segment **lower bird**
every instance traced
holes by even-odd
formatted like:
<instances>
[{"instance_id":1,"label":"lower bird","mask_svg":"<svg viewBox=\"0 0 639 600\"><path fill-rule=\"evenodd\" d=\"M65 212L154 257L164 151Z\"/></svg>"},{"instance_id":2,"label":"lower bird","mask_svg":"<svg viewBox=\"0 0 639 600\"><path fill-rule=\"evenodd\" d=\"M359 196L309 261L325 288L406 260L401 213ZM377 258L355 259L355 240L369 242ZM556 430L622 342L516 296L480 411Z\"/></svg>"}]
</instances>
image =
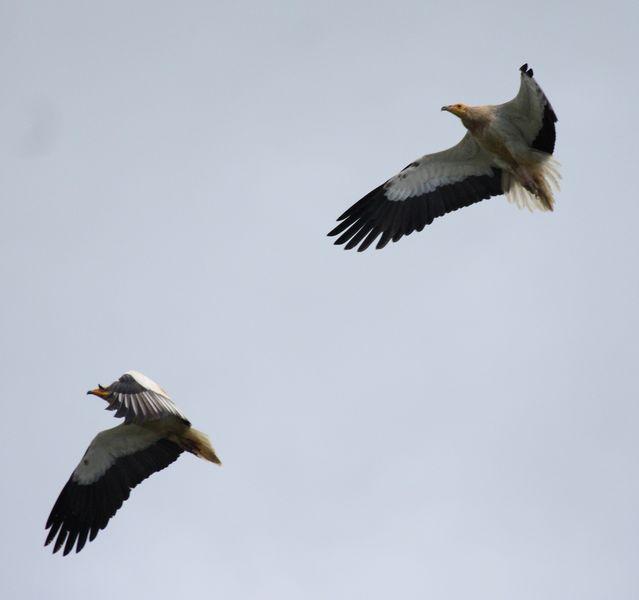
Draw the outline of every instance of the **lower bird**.
<instances>
[{"instance_id":1,"label":"lower bird","mask_svg":"<svg viewBox=\"0 0 639 600\"><path fill-rule=\"evenodd\" d=\"M337 219L342 222L329 232L328 236L339 236L334 243L351 249L359 245L358 251L366 250L380 235L376 248L383 248L390 241L396 242L402 237L421 230L435 218L490 197L503 194L518 206L552 212L554 204L553 188L558 189L558 164L552 157L556 140L555 125L557 118L551 105L533 76L533 70L525 63L520 69L520 88L515 99L500 105L470 106L459 103L445 106L440 109L459 117L468 133L457 145L444 151L423 156L362 198Z\"/></svg>"},{"instance_id":2,"label":"lower bird","mask_svg":"<svg viewBox=\"0 0 639 600\"><path fill-rule=\"evenodd\" d=\"M107 410L116 411L114 417L124 417L124 423L99 433L93 440L56 501L46 524L48 531L45 546L55 541L53 553L63 548L63 554L67 555L75 547L78 553L88 540L93 541L99 531L105 528L111 518L129 496L130 490L154 473L163 469L175 461L184 450L216 464L221 464L207 436L194 428L164 390L148 377L136 371L129 371L107 387L100 386L88 392L107 401Z\"/></svg>"}]
</instances>

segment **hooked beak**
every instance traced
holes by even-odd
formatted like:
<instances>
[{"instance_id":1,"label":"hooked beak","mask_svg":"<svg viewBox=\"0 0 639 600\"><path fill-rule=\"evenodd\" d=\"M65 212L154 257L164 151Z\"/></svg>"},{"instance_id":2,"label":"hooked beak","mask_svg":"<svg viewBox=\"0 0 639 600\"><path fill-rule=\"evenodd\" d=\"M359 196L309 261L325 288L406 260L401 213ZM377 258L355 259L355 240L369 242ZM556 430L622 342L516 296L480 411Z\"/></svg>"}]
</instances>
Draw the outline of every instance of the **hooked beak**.
<instances>
[{"instance_id":1,"label":"hooked beak","mask_svg":"<svg viewBox=\"0 0 639 600\"><path fill-rule=\"evenodd\" d=\"M87 395L94 395L102 398L105 399L110 395L110 393L107 389L100 385L98 385L98 388L96 388L87 392Z\"/></svg>"},{"instance_id":2,"label":"hooked beak","mask_svg":"<svg viewBox=\"0 0 639 600\"><path fill-rule=\"evenodd\" d=\"M460 118L463 118L465 114L465 110L463 106L457 105L449 105L441 107L441 110L444 111L448 112Z\"/></svg>"}]
</instances>

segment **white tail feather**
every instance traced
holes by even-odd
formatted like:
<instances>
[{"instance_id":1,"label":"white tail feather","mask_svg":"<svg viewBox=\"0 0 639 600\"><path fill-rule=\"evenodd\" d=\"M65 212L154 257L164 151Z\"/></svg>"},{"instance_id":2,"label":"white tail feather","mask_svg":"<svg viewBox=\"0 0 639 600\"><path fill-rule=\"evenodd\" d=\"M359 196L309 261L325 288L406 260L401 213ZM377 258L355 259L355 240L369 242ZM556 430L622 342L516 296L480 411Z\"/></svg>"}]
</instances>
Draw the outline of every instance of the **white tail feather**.
<instances>
[{"instance_id":1,"label":"white tail feather","mask_svg":"<svg viewBox=\"0 0 639 600\"><path fill-rule=\"evenodd\" d=\"M178 443L186 450L204 459L217 464L221 464L221 463L214 450L207 435L191 427L190 427L181 435Z\"/></svg>"},{"instance_id":2,"label":"white tail feather","mask_svg":"<svg viewBox=\"0 0 639 600\"><path fill-rule=\"evenodd\" d=\"M553 209L554 201L553 190L557 191L560 189L559 182L561 175L559 171L559 164L552 156L539 154L539 162L534 162L532 166L526 167L525 171L532 181L532 185L525 187L514 174L504 170L502 176L502 187L508 201L521 208L526 208L532 212L533 210L548 211Z\"/></svg>"}]
</instances>

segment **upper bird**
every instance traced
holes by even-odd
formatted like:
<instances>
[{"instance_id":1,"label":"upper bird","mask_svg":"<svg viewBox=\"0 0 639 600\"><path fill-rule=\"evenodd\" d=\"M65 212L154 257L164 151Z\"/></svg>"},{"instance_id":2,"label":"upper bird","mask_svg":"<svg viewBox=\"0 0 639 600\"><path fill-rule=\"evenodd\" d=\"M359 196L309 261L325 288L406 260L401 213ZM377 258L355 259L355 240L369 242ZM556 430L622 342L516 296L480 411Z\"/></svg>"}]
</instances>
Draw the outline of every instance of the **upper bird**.
<instances>
[{"instance_id":1,"label":"upper bird","mask_svg":"<svg viewBox=\"0 0 639 600\"><path fill-rule=\"evenodd\" d=\"M50 529L45 542L45 547L55 539L54 553L64 546L63 554L67 555L76 544L76 553L83 548L87 540L92 541L129 496L130 490L152 474L163 469L175 461L185 450L213 463L221 464L207 436L193 428L188 420L175 405L166 392L147 376L135 371L129 371L107 387L100 386L86 393L101 397L108 402L107 410L116 410L115 417L124 417L124 423L99 433L93 440L56 501L46 524L46 529Z\"/></svg>"},{"instance_id":2,"label":"upper bird","mask_svg":"<svg viewBox=\"0 0 639 600\"><path fill-rule=\"evenodd\" d=\"M460 103L442 107L441 111L447 111L459 117L468 132L458 144L444 151L423 156L362 198L337 219L342 222L327 235L332 236L340 235L334 244L346 244L345 249L351 249L359 244L358 252L365 250L381 235L377 248L383 248L390 240L394 242L416 230L420 231L435 218L490 197L503 194L518 206L545 211L553 209L554 200L551 187L558 188L558 165L551 157L554 150L556 115L547 98L533 77L533 71L525 63L520 69L520 87L515 99L500 105L470 106Z\"/></svg>"}]
</instances>

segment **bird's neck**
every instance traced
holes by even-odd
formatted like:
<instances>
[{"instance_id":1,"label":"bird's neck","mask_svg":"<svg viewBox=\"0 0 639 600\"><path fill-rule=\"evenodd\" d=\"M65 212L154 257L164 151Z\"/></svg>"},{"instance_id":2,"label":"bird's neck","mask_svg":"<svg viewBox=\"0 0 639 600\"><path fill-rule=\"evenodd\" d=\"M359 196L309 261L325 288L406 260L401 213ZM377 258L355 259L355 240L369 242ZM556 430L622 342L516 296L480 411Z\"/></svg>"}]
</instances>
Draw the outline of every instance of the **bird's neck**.
<instances>
[{"instance_id":1,"label":"bird's neck","mask_svg":"<svg viewBox=\"0 0 639 600\"><path fill-rule=\"evenodd\" d=\"M476 134L480 133L490 124L490 114L482 107L469 107L461 118L463 124L471 133Z\"/></svg>"}]
</instances>

